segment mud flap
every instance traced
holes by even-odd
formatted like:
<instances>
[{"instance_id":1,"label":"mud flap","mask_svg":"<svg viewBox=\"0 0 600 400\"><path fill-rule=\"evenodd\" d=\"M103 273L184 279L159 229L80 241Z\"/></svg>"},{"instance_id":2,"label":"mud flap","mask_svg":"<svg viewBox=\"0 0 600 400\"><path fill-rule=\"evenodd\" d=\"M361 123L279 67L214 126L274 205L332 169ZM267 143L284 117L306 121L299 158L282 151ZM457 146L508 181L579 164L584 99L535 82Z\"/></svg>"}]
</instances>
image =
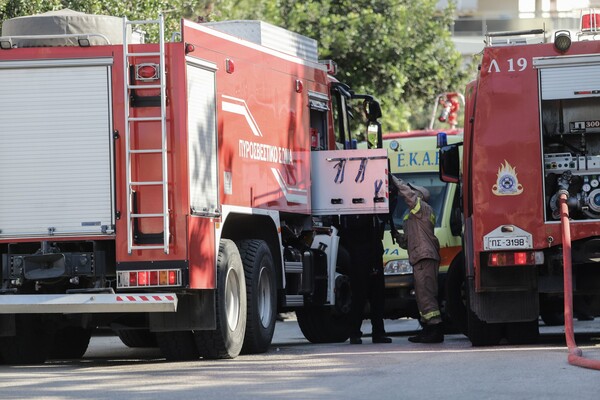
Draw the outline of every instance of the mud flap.
<instances>
[{"instance_id":1,"label":"mud flap","mask_svg":"<svg viewBox=\"0 0 600 400\"><path fill-rule=\"evenodd\" d=\"M475 293L473 278L468 276L470 308L480 320L491 323L512 322L522 322L531 321L537 319L539 315L539 297L538 292L533 290Z\"/></svg>"},{"instance_id":2,"label":"mud flap","mask_svg":"<svg viewBox=\"0 0 600 400\"><path fill-rule=\"evenodd\" d=\"M178 300L177 312L173 313L148 313L151 332L171 331L200 330L211 330L216 328L215 305L215 298L214 291L210 290L204 290L188 295L178 295Z\"/></svg>"}]
</instances>

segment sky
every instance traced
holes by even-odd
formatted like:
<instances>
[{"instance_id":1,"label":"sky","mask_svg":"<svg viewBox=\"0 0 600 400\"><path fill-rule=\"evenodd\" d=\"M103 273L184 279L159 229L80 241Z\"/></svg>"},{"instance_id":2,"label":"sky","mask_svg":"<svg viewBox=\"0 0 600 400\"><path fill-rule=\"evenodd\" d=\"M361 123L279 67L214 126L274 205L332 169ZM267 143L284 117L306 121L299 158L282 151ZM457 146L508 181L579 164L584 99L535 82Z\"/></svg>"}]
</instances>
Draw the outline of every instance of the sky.
<instances>
[{"instance_id":1,"label":"sky","mask_svg":"<svg viewBox=\"0 0 600 400\"><path fill-rule=\"evenodd\" d=\"M556 0L557 11L569 11L583 8L589 6L589 0ZM519 0L519 4L520 12L535 12L535 0ZM550 11L550 0L542 0L542 11Z\"/></svg>"}]
</instances>

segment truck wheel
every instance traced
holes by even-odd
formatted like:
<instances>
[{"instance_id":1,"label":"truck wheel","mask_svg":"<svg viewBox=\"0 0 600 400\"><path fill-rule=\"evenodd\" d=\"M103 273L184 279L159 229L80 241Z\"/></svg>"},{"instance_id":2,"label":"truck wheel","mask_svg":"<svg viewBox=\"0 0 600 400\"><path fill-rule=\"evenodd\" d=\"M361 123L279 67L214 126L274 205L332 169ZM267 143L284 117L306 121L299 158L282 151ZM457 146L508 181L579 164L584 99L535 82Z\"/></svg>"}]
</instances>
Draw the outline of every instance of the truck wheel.
<instances>
[{"instance_id":1,"label":"truck wheel","mask_svg":"<svg viewBox=\"0 0 600 400\"><path fill-rule=\"evenodd\" d=\"M197 349L192 331L172 331L168 332L156 332L156 339L162 354L166 359L168 361L190 361L199 359L200 355Z\"/></svg>"},{"instance_id":2,"label":"truck wheel","mask_svg":"<svg viewBox=\"0 0 600 400\"><path fill-rule=\"evenodd\" d=\"M245 278L242 263L238 249L233 241L221 238L217 263L216 323L216 329L208 331L195 331L194 335L197 347L202 357L212 359L235 358L240 352L243 344L246 327L247 307L247 302Z\"/></svg>"},{"instance_id":3,"label":"truck wheel","mask_svg":"<svg viewBox=\"0 0 600 400\"><path fill-rule=\"evenodd\" d=\"M33 315L16 315L16 336L12 336L0 337L0 350L1 358L5 364L19 365L30 364L40 364L45 362L47 358L52 336L47 334L43 328L41 318Z\"/></svg>"},{"instance_id":4,"label":"truck wheel","mask_svg":"<svg viewBox=\"0 0 600 400\"><path fill-rule=\"evenodd\" d=\"M468 318L468 335L467 335L473 346L477 347L482 346L494 346L499 344L503 336L502 332L503 324L493 324L482 321L471 311L469 311Z\"/></svg>"},{"instance_id":5,"label":"truck wheel","mask_svg":"<svg viewBox=\"0 0 600 400\"><path fill-rule=\"evenodd\" d=\"M469 311L468 320L468 336L473 346L477 347L482 346L494 346L499 344L503 336L503 329L504 324L499 324L489 323L482 321L471 311Z\"/></svg>"},{"instance_id":6,"label":"truck wheel","mask_svg":"<svg viewBox=\"0 0 600 400\"><path fill-rule=\"evenodd\" d=\"M246 329L243 346L241 351L245 354L253 354L266 352L271 343L274 332L276 319L276 289L274 265L270 250L266 242L262 240L243 240L236 243L239 250L244 269L247 298L247 316Z\"/></svg>"},{"instance_id":7,"label":"truck wheel","mask_svg":"<svg viewBox=\"0 0 600 400\"><path fill-rule=\"evenodd\" d=\"M322 306L320 307L305 307L296 310L297 320L300 328L306 339L312 343L339 343L348 340L350 330L347 315L339 315L333 312L333 308Z\"/></svg>"},{"instance_id":8,"label":"truck wheel","mask_svg":"<svg viewBox=\"0 0 600 400\"><path fill-rule=\"evenodd\" d=\"M49 352L49 359L81 359L87 350L90 340L92 334L92 330L79 327L66 327L59 330L55 333L53 343Z\"/></svg>"},{"instance_id":9,"label":"truck wheel","mask_svg":"<svg viewBox=\"0 0 600 400\"><path fill-rule=\"evenodd\" d=\"M563 297L540 294L540 316L546 326L557 326L564 325L564 302Z\"/></svg>"},{"instance_id":10,"label":"truck wheel","mask_svg":"<svg viewBox=\"0 0 600 400\"><path fill-rule=\"evenodd\" d=\"M504 324L500 323L488 323L479 319L470 306L469 296L471 288L467 287L469 286L465 281L466 297L467 321L467 336L470 340L473 346L494 346L499 344L503 336L503 332Z\"/></svg>"},{"instance_id":11,"label":"truck wheel","mask_svg":"<svg viewBox=\"0 0 600 400\"><path fill-rule=\"evenodd\" d=\"M533 344L538 342L539 338L539 324L538 319L534 319L536 320L525 322L520 322L510 323L506 324L506 337L509 344Z\"/></svg>"},{"instance_id":12,"label":"truck wheel","mask_svg":"<svg viewBox=\"0 0 600 400\"><path fill-rule=\"evenodd\" d=\"M467 313L465 287L465 276L464 257L463 253L459 253L452 261L449 267L446 275L445 290L446 297L445 304L452 326L465 335L467 335Z\"/></svg>"},{"instance_id":13,"label":"truck wheel","mask_svg":"<svg viewBox=\"0 0 600 400\"><path fill-rule=\"evenodd\" d=\"M540 315L542 319L542 320L546 326L559 326L564 325L564 314L554 311L546 311L542 312L541 310Z\"/></svg>"},{"instance_id":14,"label":"truck wheel","mask_svg":"<svg viewBox=\"0 0 600 400\"><path fill-rule=\"evenodd\" d=\"M155 333L151 332L146 329L124 329L116 331L116 332L120 339L127 347L134 348L154 348L158 346Z\"/></svg>"}]
</instances>

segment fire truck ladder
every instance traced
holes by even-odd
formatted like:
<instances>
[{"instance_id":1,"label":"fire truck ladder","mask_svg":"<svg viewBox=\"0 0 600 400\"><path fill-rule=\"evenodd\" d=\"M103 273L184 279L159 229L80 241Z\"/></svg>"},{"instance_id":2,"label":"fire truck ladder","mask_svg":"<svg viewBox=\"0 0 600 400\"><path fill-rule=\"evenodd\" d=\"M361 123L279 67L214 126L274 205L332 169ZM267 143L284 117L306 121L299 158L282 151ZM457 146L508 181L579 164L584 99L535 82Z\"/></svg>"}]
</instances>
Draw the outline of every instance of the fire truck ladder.
<instances>
[{"instance_id":1,"label":"fire truck ladder","mask_svg":"<svg viewBox=\"0 0 600 400\"><path fill-rule=\"evenodd\" d=\"M131 255L133 250L162 249L167 255L169 251L169 237L168 188L166 110L166 84L165 61L164 16L160 14L158 20L144 20L130 21L123 17L123 42L125 90L124 97L124 102L126 122L125 127L126 154L126 181L129 197L126 210L127 214L127 240L128 251ZM130 52L127 40L128 27L133 26L145 25L158 24L159 30L159 52ZM161 148L155 149L132 149L131 144L131 124L139 121L153 121L160 122L161 128ZM130 116L131 106L131 91L137 89L160 89L160 116L152 117L134 117ZM161 154L162 180L158 181L132 181L132 157L137 154ZM130 58L159 57L159 84L136 85L131 83L130 66ZM160 186L162 190L162 212L156 213L138 213L135 207L135 192L134 188L139 186ZM135 228L141 220L148 218L163 218L163 244L134 244Z\"/></svg>"}]
</instances>

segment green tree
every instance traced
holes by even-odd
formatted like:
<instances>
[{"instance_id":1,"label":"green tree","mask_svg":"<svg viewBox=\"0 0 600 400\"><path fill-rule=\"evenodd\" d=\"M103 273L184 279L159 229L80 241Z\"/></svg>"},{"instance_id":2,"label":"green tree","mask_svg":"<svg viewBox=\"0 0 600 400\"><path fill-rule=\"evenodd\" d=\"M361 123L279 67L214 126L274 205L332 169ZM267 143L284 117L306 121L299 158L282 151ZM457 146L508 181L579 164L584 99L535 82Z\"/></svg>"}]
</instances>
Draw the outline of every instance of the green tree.
<instances>
[{"instance_id":1,"label":"green tree","mask_svg":"<svg viewBox=\"0 0 600 400\"><path fill-rule=\"evenodd\" d=\"M436 10L437 0L184 0L0 0L0 20L25 15L66 8L88 13L125 16L131 19L154 19L159 11L166 11L167 31L171 33L178 30L180 17L201 21L236 19L257 19L267 21L318 40L320 59L334 59L339 68L338 78L352 87L355 91L372 94L381 101L384 114L383 125L385 131L416 129L427 126L436 94L451 90L462 90L468 74L461 67L462 59L452 43L449 28L452 23L453 7L443 11Z\"/></svg>"},{"instance_id":2,"label":"green tree","mask_svg":"<svg viewBox=\"0 0 600 400\"><path fill-rule=\"evenodd\" d=\"M404 130L420 128L428 125L434 100L439 93L463 88L468 74L461 68L462 58L451 41L450 29L454 7L441 11L436 10L436 0L307 0L300 2L295 0L251 1L220 0L216 2L211 14L204 16L208 19L262 19L318 40L320 57L333 59L338 64L339 70L338 78L359 92L366 92L374 95L380 99L384 112L384 130Z\"/></svg>"}]
</instances>

